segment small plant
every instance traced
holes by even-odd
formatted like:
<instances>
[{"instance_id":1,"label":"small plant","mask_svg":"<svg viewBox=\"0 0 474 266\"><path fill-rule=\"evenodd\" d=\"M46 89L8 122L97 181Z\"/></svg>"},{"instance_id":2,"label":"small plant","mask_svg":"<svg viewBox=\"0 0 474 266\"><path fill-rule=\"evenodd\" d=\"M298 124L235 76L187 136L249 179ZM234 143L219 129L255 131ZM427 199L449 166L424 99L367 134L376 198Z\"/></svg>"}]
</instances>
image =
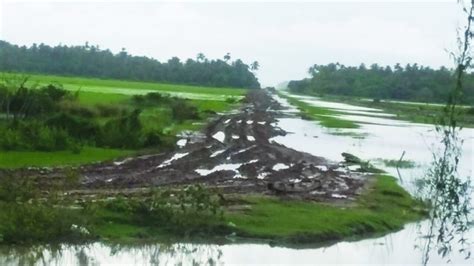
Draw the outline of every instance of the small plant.
<instances>
[{"instance_id":1,"label":"small plant","mask_svg":"<svg viewBox=\"0 0 474 266\"><path fill-rule=\"evenodd\" d=\"M234 97L230 97L226 98L225 102L232 104L233 104L238 102L238 99Z\"/></svg>"},{"instance_id":2,"label":"small plant","mask_svg":"<svg viewBox=\"0 0 474 266\"><path fill-rule=\"evenodd\" d=\"M153 192L150 198L142 200L130 198L118 198L111 201L106 204L106 208L113 211L127 214L127 216L133 216L136 223L149 226L156 227L172 232L179 235L187 235L208 230L212 230L213 227L221 225L223 221L223 211L221 207L220 198L218 194L200 185L192 185L178 190L174 189L160 190Z\"/></svg>"}]
</instances>

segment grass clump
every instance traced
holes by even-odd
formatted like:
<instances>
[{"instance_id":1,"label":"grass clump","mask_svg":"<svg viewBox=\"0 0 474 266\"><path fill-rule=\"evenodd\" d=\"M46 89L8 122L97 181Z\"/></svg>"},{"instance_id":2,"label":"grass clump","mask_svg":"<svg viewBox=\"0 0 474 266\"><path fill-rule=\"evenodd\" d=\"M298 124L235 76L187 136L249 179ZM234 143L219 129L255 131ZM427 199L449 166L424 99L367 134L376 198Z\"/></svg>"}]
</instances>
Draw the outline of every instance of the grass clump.
<instances>
[{"instance_id":1,"label":"grass clump","mask_svg":"<svg viewBox=\"0 0 474 266\"><path fill-rule=\"evenodd\" d=\"M37 189L37 185L32 180L18 177L3 176L0 180L0 244L30 244L40 242L45 242L49 243L66 241L71 242L82 241L93 238L93 234L88 230L91 216L86 209L69 208L70 202L60 197L63 189L69 186L73 182L72 177L62 180L69 183L58 184L49 190L48 193L43 193Z\"/></svg>"},{"instance_id":2,"label":"grass clump","mask_svg":"<svg viewBox=\"0 0 474 266\"><path fill-rule=\"evenodd\" d=\"M192 185L179 189L171 189L159 190L152 192L150 196L139 198L132 198L120 197L104 203L100 205L98 215L97 231L101 237L114 241L125 241L128 239L175 237L184 237L202 235L208 236L215 235L221 235L225 232L229 232L224 224L223 215L223 210L219 194L200 185Z\"/></svg>"}]
</instances>

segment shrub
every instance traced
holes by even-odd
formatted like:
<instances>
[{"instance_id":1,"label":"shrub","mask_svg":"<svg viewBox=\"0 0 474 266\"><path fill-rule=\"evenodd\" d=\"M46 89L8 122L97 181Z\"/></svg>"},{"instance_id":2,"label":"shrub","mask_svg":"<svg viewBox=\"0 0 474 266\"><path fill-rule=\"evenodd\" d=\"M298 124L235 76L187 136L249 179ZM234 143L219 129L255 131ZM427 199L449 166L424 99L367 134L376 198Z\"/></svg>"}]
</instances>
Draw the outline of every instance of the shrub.
<instances>
[{"instance_id":1,"label":"shrub","mask_svg":"<svg viewBox=\"0 0 474 266\"><path fill-rule=\"evenodd\" d=\"M474 115L474 106L472 107L470 107L467 112L467 114L472 115Z\"/></svg>"},{"instance_id":2,"label":"shrub","mask_svg":"<svg viewBox=\"0 0 474 266\"><path fill-rule=\"evenodd\" d=\"M33 180L21 177L3 176L0 179L0 243L15 244L22 244L43 241L47 242L65 240L72 241L90 238L91 236L86 228L89 223L89 216L83 213L88 210L67 207L70 203L57 196L62 194L60 185L56 187L57 190L52 189L46 194L41 194ZM65 179L64 183L70 179Z\"/></svg>"},{"instance_id":3,"label":"shrub","mask_svg":"<svg viewBox=\"0 0 474 266\"><path fill-rule=\"evenodd\" d=\"M182 190L174 191L168 190L155 192L152 196L150 200L146 201L139 205L135 211L141 222L146 224L163 227L176 233L185 234L208 229L208 227L219 224L223 219L223 212L221 208L220 199L218 195L200 185L191 185Z\"/></svg>"},{"instance_id":4,"label":"shrub","mask_svg":"<svg viewBox=\"0 0 474 266\"><path fill-rule=\"evenodd\" d=\"M159 146L163 143L162 138L162 137L159 133L155 132L150 132L145 135L144 147L154 147Z\"/></svg>"},{"instance_id":5,"label":"shrub","mask_svg":"<svg viewBox=\"0 0 474 266\"><path fill-rule=\"evenodd\" d=\"M98 141L99 145L102 146L114 148L137 148L142 147L144 141L142 137L142 126L139 117L141 110L137 109L127 115L117 119L110 120L102 127L99 140Z\"/></svg>"},{"instance_id":6,"label":"shrub","mask_svg":"<svg viewBox=\"0 0 474 266\"><path fill-rule=\"evenodd\" d=\"M226 98L225 102L232 104L238 102L237 98L233 97L229 97L227 98Z\"/></svg>"},{"instance_id":7,"label":"shrub","mask_svg":"<svg viewBox=\"0 0 474 266\"><path fill-rule=\"evenodd\" d=\"M94 140L99 133L100 129L99 125L89 119L84 118L65 113L59 113L46 120L46 124L50 127L64 130L71 136L80 140Z\"/></svg>"},{"instance_id":8,"label":"shrub","mask_svg":"<svg viewBox=\"0 0 474 266\"><path fill-rule=\"evenodd\" d=\"M97 111L89 107L85 107L75 103L74 102L66 101L61 104L60 107L62 111L71 115L79 116L85 118L92 118L98 116Z\"/></svg>"},{"instance_id":9,"label":"shrub","mask_svg":"<svg viewBox=\"0 0 474 266\"><path fill-rule=\"evenodd\" d=\"M172 114L173 119L180 121L180 122L189 119L195 119L199 118L198 112L198 108L195 106L182 99L176 99L172 102L171 106Z\"/></svg>"},{"instance_id":10,"label":"shrub","mask_svg":"<svg viewBox=\"0 0 474 266\"><path fill-rule=\"evenodd\" d=\"M98 112L99 116L104 117L108 117L117 116L125 114L126 110L123 108L111 105L98 104L97 106L96 104L96 108Z\"/></svg>"},{"instance_id":11,"label":"shrub","mask_svg":"<svg viewBox=\"0 0 474 266\"><path fill-rule=\"evenodd\" d=\"M21 135L16 131L5 127L0 127L0 149L5 150L19 150L28 149L28 145L22 141Z\"/></svg>"}]
</instances>

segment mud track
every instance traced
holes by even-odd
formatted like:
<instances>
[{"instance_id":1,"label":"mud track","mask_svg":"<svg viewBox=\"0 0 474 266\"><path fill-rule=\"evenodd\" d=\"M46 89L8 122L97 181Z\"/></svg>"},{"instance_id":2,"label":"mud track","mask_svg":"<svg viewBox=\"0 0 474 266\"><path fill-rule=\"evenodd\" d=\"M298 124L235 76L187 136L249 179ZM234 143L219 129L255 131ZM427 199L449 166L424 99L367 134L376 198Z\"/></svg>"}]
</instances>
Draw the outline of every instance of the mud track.
<instances>
[{"instance_id":1,"label":"mud track","mask_svg":"<svg viewBox=\"0 0 474 266\"><path fill-rule=\"evenodd\" d=\"M135 191L149 187L183 185L197 183L219 188L226 193L260 193L315 200L331 200L352 199L359 194L367 179L366 175L349 171L343 163L331 162L323 158L297 151L271 141L272 137L288 134L275 126L278 118L286 115L283 108L266 90L253 90L248 93L240 109L223 115L211 121L202 132L184 134L178 143L181 147L173 152L134 157L119 161L82 166L78 168L81 184L78 189L84 191L111 191L124 190ZM15 172L24 176L37 176L42 186L47 186L49 182L64 176L64 169L24 169ZM323 149L320 155L324 155Z\"/></svg>"}]
</instances>

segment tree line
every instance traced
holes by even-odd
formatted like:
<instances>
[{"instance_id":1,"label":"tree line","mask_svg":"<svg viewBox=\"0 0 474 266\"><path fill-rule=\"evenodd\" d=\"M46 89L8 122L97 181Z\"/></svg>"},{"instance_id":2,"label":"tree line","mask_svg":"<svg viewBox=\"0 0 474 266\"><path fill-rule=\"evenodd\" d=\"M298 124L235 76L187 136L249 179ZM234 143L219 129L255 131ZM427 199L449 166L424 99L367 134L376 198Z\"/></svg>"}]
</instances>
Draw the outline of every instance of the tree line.
<instances>
[{"instance_id":1,"label":"tree line","mask_svg":"<svg viewBox=\"0 0 474 266\"><path fill-rule=\"evenodd\" d=\"M328 94L363 97L375 99L388 99L427 102L445 102L455 84L455 79L453 70L445 67L434 69L416 64L408 64L404 67L397 63L393 68L390 66L380 66L376 64L367 67L363 64L357 67L331 63L327 65L313 65L308 71L312 78L300 80L290 81L288 85L289 90L296 93L321 95ZM464 104L472 104L474 101L474 75L471 73L467 73L464 86L462 90L463 97L461 97Z\"/></svg>"},{"instance_id":2,"label":"tree line","mask_svg":"<svg viewBox=\"0 0 474 266\"><path fill-rule=\"evenodd\" d=\"M86 44L82 46L69 46L63 45L51 46L43 44L34 44L29 47L16 45L0 40L0 71L77 76L129 80L188 84L217 87L260 88L259 83L253 72L259 69L259 64L255 61L249 65L238 59L232 61L229 52L221 59L209 60L200 52L195 59L188 59L184 62L175 56L166 62L161 62L155 59L143 56L132 56L124 49L118 53L114 53L107 49L102 51L98 46Z\"/></svg>"}]
</instances>

